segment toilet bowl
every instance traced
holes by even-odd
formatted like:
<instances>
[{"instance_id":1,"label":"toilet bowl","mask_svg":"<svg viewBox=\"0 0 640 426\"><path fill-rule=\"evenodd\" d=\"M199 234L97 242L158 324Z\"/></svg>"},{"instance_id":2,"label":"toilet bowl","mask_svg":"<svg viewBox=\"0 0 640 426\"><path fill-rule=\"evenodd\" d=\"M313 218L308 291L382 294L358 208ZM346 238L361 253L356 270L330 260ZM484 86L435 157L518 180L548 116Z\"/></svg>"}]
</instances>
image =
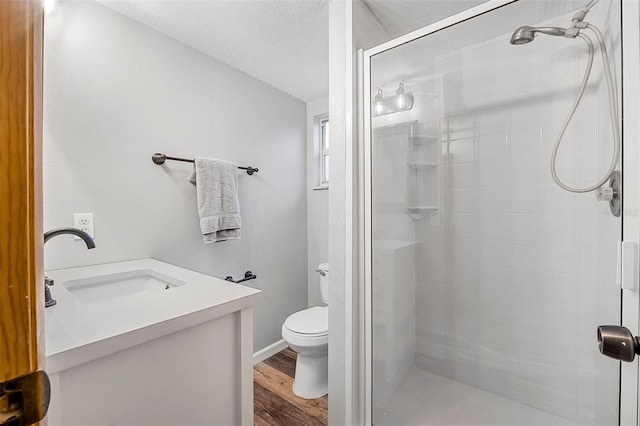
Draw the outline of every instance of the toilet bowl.
<instances>
[{"instance_id":1,"label":"toilet bowl","mask_svg":"<svg viewBox=\"0 0 640 426\"><path fill-rule=\"evenodd\" d=\"M292 314L286 319L282 327L282 337L291 349L297 353L296 367L293 388L294 393L303 398L310 399L324 396L328 391L328 306L316 306ZM319 264L318 271L320 275L320 285L323 302L328 303L328 263Z\"/></svg>"}]
</instances>

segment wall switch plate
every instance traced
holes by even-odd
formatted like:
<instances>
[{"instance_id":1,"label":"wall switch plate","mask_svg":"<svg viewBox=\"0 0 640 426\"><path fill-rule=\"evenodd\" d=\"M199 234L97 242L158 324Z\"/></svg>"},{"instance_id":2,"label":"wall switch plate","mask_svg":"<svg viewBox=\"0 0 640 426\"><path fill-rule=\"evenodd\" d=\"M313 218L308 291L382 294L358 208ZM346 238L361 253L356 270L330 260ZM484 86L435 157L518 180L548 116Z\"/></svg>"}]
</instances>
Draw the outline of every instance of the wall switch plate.
<instances>
[{"instance_id":1,"label":"wall switch plate","mask_svg":"<svg viewBox=\"0 0 640 426\"><path fill-rule=\"evenodd\" d=\"M93 238L95 238L94 231L94 224L93 213L74 213L74 227L83 231L90 235ZM80 240L80 237L74 236L74 239Z\"/></svg>"}]
</instances>

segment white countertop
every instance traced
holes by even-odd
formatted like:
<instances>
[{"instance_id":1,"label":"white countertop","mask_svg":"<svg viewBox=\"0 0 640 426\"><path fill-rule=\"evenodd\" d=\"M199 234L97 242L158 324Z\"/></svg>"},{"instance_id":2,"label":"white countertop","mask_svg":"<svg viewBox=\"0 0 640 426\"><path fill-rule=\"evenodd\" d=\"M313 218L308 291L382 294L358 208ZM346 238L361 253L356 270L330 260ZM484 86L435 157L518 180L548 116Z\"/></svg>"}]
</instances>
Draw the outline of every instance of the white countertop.
<instances>
[{"instance_id":1,"label":"white countertop","mask_svg":"<svg viewBox=\"0 0 640 426\"><path fill-rule=\"evenodd\" d=\"M46 358L48 373L54 373L207 321L215 319L252 306L261 301L262 291L151 259L136 260L66 269L47 271L45 275L55 280L55 285L51 287L52 297L57 300L57 304L45 310ZM117 299L107 303L83 303L64 287L64 283L71 280L125 272L133 270L151 270L182 281L186 284L163 291Z\"/></svg>"}]
</instances>

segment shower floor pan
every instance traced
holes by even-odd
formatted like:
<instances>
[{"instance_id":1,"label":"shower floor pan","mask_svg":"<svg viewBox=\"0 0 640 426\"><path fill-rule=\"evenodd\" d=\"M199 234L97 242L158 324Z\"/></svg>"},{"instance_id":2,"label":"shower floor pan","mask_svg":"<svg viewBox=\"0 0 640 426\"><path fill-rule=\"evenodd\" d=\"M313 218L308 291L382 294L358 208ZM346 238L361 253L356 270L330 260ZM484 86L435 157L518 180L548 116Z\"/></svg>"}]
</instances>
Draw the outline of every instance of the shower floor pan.
<instances>
[{"instance_id":1,"label":"shower floor pan","mask_svg":"<svg viewBox=\"0 0 640 426\"><path fill-rule=\"evenodd\" d=\"M398 425L413 426L438 425L480 426L493 425L526 426L540 425L551 426L575 426L579 424L520 403L419 368L413 368L387 404L376 408L373 423L377 426L394 426Z\"/></svg>"}]
</instances>

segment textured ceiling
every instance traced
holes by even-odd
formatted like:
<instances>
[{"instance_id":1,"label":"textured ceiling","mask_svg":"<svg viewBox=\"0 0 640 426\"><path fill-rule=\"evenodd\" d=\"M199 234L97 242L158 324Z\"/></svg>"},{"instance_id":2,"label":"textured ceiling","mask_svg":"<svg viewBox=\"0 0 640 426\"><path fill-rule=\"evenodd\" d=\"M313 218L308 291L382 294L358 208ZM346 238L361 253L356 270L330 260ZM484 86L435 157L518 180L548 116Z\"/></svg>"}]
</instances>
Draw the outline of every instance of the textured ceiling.
<instances>
[{"instance_id":1,"label":"textured ceiling","mask_svg":"<svg viewBox=\"0 0 640 426\"><path fill-rule=\"evenodd\" d=\"M309 101L328 95L328 0L276 0L262 1L240 0L178 0L164 1L142 0L98 0L103 4L125 15L172 37L304 101Z\"/></svg>"},{"instance_id":2,"label":"textured ceiling","mask_svg":"<svg viewBox=\"0 0 640 426\"><path fill-rule=\"evenodd\" d=\"M480 4L488 0L364 0L364 2L369 8L375 17L392 38L405 34Z\"/></svg>"},{"instance_id":3,"label":"textured ceiling","mask_svg":"<svg viewBox=\"0 0 640 426\"><path fill-rule=\"evenodd\" d=\"M174 38L304 101L317 99L328 94L328 10L329 0L97 0L101 3L127 16ZM363 5L369 11L370 17L389 39L406 33L480 3L483 0L367 0Z\"/></svg>"}]
</instances>

